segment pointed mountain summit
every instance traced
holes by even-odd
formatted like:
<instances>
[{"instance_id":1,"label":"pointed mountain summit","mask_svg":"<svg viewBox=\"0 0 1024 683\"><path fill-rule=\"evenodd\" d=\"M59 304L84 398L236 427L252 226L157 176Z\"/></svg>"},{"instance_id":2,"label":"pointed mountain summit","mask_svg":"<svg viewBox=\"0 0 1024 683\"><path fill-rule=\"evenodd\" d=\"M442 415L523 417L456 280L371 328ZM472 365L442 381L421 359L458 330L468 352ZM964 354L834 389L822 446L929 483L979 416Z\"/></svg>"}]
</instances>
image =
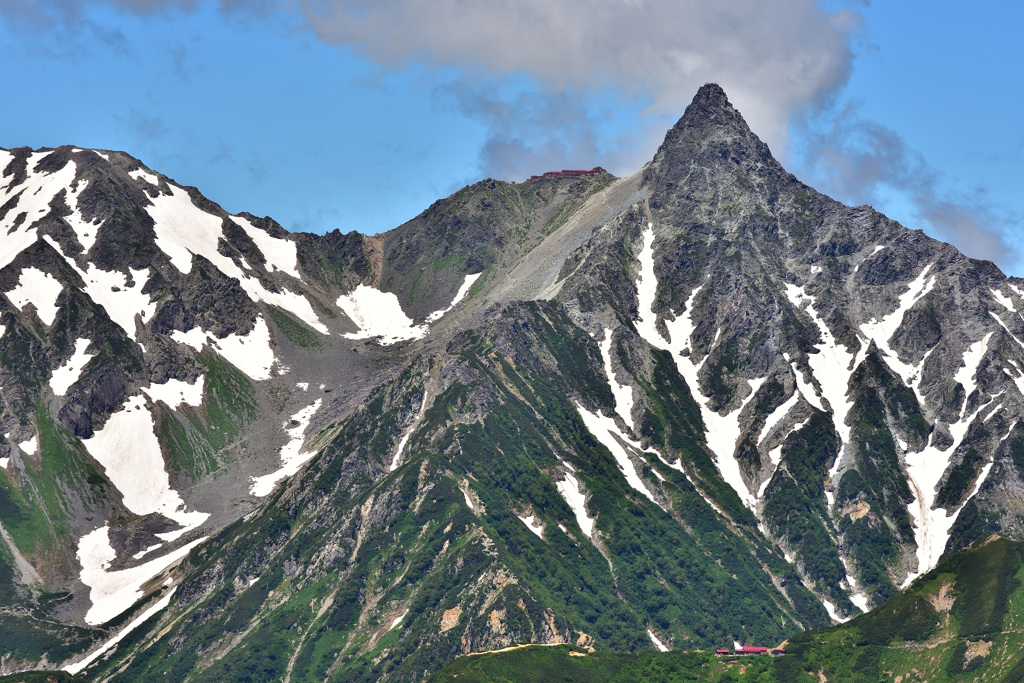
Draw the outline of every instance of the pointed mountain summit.
<instances>
[{"instance_id":1,"label":"pointed mountain summit","mask_svg":"<svg viewBox=\"0 0 1024 683\"><path fill-rule=\"evenodd\" d=\"M730 103L724 90L718 84L708 83L701 87L676 124L668 131L662 144L643 174L643 185L653 187L653 205L657 206L670 201L678 186L686 182L697 183L698 188L708 188L716 183L714 179L696 177L694 170L699 169L703 173L729 173L757 184L763 183L772 174L788 175L772 155L768 147L750 129L741 114Z\"/></svg>"}]
</instances>

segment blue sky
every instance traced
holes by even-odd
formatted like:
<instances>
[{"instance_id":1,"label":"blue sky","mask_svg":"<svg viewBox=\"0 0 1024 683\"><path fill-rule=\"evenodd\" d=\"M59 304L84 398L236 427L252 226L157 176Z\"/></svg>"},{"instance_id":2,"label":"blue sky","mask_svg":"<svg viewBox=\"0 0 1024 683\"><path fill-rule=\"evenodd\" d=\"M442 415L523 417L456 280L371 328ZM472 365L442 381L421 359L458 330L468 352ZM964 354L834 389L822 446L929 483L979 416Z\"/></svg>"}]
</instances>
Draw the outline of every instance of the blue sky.
<instances>
[{"instance_id":1,"label":"blue sky","mask_svg":"<svg viewBox=\"0 0 1024 683\"><path fill-rule=\"evenodd\" d=\"M879 2L788 0L495 0L491 2L395 0L107 0L103 2L0 0L0 147L73 145L124 150L183 184L194 185L229 211L271 215L291 230L379 232L395 227L461 186L489 176L513 181L549 169L602 165L620 175L635 171L648 159L702 82L719 81L751 125L795 175L846 203L869 203L907 225L951 242L970 255L994 260L1009 274L1024 275L1024 78L1024 53L1017 35L1024 26L1024 3Z\"/></svg>"}]
</instances>

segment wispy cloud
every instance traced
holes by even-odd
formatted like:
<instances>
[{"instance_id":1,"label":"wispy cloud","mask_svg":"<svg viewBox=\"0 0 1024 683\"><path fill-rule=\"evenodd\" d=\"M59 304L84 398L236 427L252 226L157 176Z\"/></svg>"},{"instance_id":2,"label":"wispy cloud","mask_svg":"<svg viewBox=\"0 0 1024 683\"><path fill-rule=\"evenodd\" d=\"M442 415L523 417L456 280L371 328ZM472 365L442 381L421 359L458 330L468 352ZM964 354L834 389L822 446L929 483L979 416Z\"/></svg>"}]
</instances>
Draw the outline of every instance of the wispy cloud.
<instances>
[{"instance_id":1,"label":"wispy cloud","mask_svg":"<svg viewBox=\"0 0 1024 683\"><path fill-rule=\"evenodd\" d=\"M813 0L737 0L726 3L708 0L599 0L583 3L573 0L526 0L468 4L462 0L373 0L309 0L305 4L307 20L322 40L349 45L381 63L396 65L412 61L448 65L493 75L531 75L542 89L537 96L551 99L550 112L557 116L568 110L558 107L566 92L588 93L611 87L627 98L649 97L648 114L680 114L698 87L708 81L720 82L759 134L778 150L787 144L787 127L794 112L823 102L846 81L852 61L849 37L859 23L853 12L827 13Z\"/></svg>"},{"instance_id":2,"label":"wispy cloud","mask_svg":"<svg viewBox=\"0 0 1024 683\"><path fill-rule=\"evenodd\" d=\"M847 203L881 205L894 192L909 203L915 218L925 223L935 237L952 243L968 256L991 260L1006 268L1016 266L1020 255L1016 245L1008 240L1005 230L1008 223L1019 222L1013 218L1001 215L982 189L951 189L952 184L919 153L910 147L896 131L860 116L856 105L820 112L816 116L799 118L797 122L803 144L797 154L809 175L808 181Z\"/></svg>"},{"instance_id":3,"label":"wispy cloud","mask_svg":"<svg viewBox=\"0 0 1024 683\"><path fill-rule=\"evenodd\" d=\"M479 173L512 180L555 167L603 165L620 174L634 170L652 156L666 128L679 116L698 87L707 81L720 83L753 128L783 160L802 164L812 182L844 201L881 204L887 192L898 191L936 236L953 242L967 254L1006 263L1017 254L998 227L1002 222L981 191L948 191L949 183L891 129L860 117L855 108L835 108L851 71L855 44L865 51L856 0L833 12L816 0L562 0L496 0L484 3L446 0L218 0L220 11L244 21L270 15L281 26L303 25L320 40L354 50L387 69L415 64L460 73L458 83L441 78L436 94L466 116L482 124L488 135L480 150ZM84 8L91 4L147 15L169 10L190 11L200 0L0 0L0 19L63 32L88 29ZM161 119L135 111L125 121L143 138L167 132ZM624 108L630 110L631 127L608 125L606 121ZM181 77L187 55L180 50L170 55ZM791 150L790 129L798 132L799 149Z\"/></svg>"}]
</instances>

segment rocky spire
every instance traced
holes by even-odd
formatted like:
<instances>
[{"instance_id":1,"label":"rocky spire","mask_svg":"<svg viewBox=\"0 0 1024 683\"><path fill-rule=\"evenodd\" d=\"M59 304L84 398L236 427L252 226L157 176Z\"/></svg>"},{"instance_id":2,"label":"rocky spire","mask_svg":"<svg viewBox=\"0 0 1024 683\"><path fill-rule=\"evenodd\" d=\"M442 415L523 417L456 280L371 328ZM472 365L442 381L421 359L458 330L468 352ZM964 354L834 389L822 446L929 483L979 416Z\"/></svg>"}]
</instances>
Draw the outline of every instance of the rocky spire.
<instances>
[{"instance_id":1,"label":"rocky spire","mask_svg":"<svg viewBox=\"0 0 1024 683\"><path fill-rule=\"evenodd\" d=\"M644 174L644 184L650 186L657 195L659 187L671 187L684 178L694 166L715 167L723 164L744 166L746 171L765 168L782 172L782 168L772 156L767 146L750 129L741 114L733 107L721 86L709 82L700 88L680 119L666 135L665 139Z\"/></svg>"}]
</instances>

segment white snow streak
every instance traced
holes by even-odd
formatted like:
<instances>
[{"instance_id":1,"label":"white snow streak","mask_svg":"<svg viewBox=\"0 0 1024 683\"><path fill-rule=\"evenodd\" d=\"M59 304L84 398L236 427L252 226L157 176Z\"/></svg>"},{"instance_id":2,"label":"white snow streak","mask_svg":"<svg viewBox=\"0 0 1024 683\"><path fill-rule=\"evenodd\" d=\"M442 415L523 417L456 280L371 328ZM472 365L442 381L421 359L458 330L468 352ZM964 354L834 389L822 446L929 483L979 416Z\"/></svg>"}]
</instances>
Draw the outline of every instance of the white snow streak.
<instances>
[{"instance_id":1,"label":"white snow streak","mask_svg":"<svg viewBox=\"0 0 1024 683\"><path fill-rule=\"evenodd\" d=\"M573 511L582 532L589 538L593 538L594 519L589 518L585 506L585 495L581 490L578 480L570 473L566 472L562 481L556 482L556 487Z\"/></svg>"},{"instance_id":2,"label":"white snow streak","mask_svg":"<svg viewBox=\"0 0 1024 683\"><path fill-rule=\"evenodd\" d=\"M599 414L592 413L576 402L576 408L588 430L611 452L629 485L660 507L664 509L644 483L627 452L617 438L639 450L639 443L633 442L619 430L613 419Z\"/></svg>"},{"instance_id":3,"label":"white snow streak","mask_svg":"<svg viewBox=\"0 0 1024 683\"><path fill-rule=\"evenodd\" d=\"M616 402L615 410L629 427L635 429L635 424L631 414L634 401L634 391L632 386L619 384L615 377L612 369L611 358L612 330L605 328L605 339L599 344L604 364L604 368L608 382Z\"/></svg>"},{"instance_id":4,"label":"white snow streak","mask_svg":"<svg viewBox=\"0 0 1024 683\"><path fill-rule=\"evenodd\" d=\"M847 573L846 578L850 591L850 601L859 608L862 612L867 613L869 610L868 597L859 587L857 580L851 574Z\"/></svg>"},{"instance_id":5,"label":"white snow streak","mask_svg":"<svg viewBox=\"0 0 1024 683\"><path fill-rule=\"evenodd\" d=\"M105 525L83 536L79 541L77 557L82 566L81 581L90 588L90 598L92 605L85 617L86 624L94 625L103 624L128 609L144 595L141 586L162 571L187 555L190 550L206 538L198 539L166 555L141 565L117 571L108 571L109 564L116 559L116 552L109 542L109 527Z\"/></svg>"},{"instance_id":6,"label":"white snow streak","mask_svg":"<svg viewBox=\"0 0 1024 683\"><path fill-rule=\"evenodd\" d=\"M91 343L90 339L78 338L75 344L75 350L71 358L53 372L50 382L50 386L56 396L64 396L69 388L77 381L86 365L96 354L87 353L86 350Z\"/></svg>"},{"instance_id":7,"label":"white snow streak","mask_svg":"<svg viewBox=\"0 0 1024 683\"><path fill-rule=\"evenodd\" d=\"M50 274L31 266L22 269L17 287L5 293L15 307L22 311L28 303L33 303L40 319L48 326L52 325L58 311L56 301L64 286Z\"/></svg>"},{"instance_id":8,"label":"white snow streak","mask_svg":"<svg viewBox=\"0 0 1024 683\"><path fill-rule=\"evenodd\" d=\"M846 425L846 419L853 404L847 397L851 376L867 354L867 345L862 344L860 350L855 354L849 353L846 348L837 342L826 324L814 308L815 298L805 293L803 288L786 283L786 295L797 308L802 307L804 301L808 301L806 311L818 328L823 341L815 346L819 353L807 355L807 362L820 386L822 395L828 401L831 408L833 425L843 444L842 451L837 456L829 472L829 477L834 478L838 472L842 461L846 446L851 441L851 428ZM833 504L832 495L826 495L830 510ZM794 371L799 378L799 373L794 366Z\"/></svg>"},{"instance_id":9,"label":"white snow streak","mask_svg":"<svg viewBox=\"0 0 1024 683\"><path fill-rule=\"evenodd\" d=\"M388 630L394 629L404 618L408 613L408 608L401 615L394 619Z\"/></svg>"},{"instance_id":10,"label":"white snow streak","mask_svg":"<svg viewBox=\"0 0 1024 683\"><path fill-rule=\"evenodd\" d=\"M6 457L2 458L0 458L0 469L7 469L9 464L10 458Z\"/></svg>"},{"instance_id":11,"label":"white snow streak","mask_svg":"<svg viewBox=\"0 0 1024 683\"><path fill-rule=\"evenodd\" d=\"M996 300L999 303L1008 310L1012 312L1017 312L1011 298L1004 295L999 291L994 289L990 289L990 292Z\"/></svg>"},{"instance_id":12,"label":"white snow streak","mask_svg":"<svg viewBox=\"0 0 1024 683\"><path fill-rule=\"evenodd\" d=\"M651 640L659 652L665 652L670 651L656 636L650 629L647 629L647 632Z\"/></svg>"},{"instance_id":13,"label":"white snow streak","mask_svg":"<svg viewBox=\"0 0 1024 683\"><path fill-rule=\"evenodd\" d=\"M139 394L128 399L121 410L112 414L101 430L95 432L91 438L82 441L91 456L105 468L107 476L123 495L123 503L131 511L140 515L158 513L182 525L184 529L157 535L162 539L170 541L200 525L209 517L208 513L186 511L184 502L176 490L171 488L151 415L145 406L145 398Z\"/></svg>"},{"instance_id":14,"label":"white snow streak","mask_svg":"<svg viewBox=\"0 0 1024 683\"><path fill-rule=\"evenodd\" d=\"M412 320L405 314L395 293L385 292L360 284L351 293L340 296L336 302L338 306L359 328L358 332L345 334L344 337L350 339L361 339L378 338L381 344L388 345L407 340L421 338L427 333L427 325L414 325Z\"/></svg>"},{"instance_id":15,"label":"white snow streak","mask_svg":"<svg viewBox=\"0 0 1024 683\"><path fill-rule=\"evenodd\" d=\"M822 602L832 620L839 623L844 623L849 620L849 617L844 618L839 615L834 605L828 599L823 599Z\"/></svg>"},{"instance_id":16,"label":"white snow streak","mask_svg":"<svg viewBox=\"0 0 1024 683\"><path fill-rule=\"evenodd\" d=\"M420 409L413 423L408 428L403 435L396 450L389 467L389 471L394 471L399 467L401 460L401 456L408 441L426 410L428 396L425 389Z\"/></svg>"},{"instance_id":17,"label":"white snow streak","mask_svg":"<svg viewBox=\"0 0 1024 683\"><path fill-rule=\"evenodd\" d=\"M779 422L783 419L798 402L800 397L799 391L794 391L794 393L782 404L775 409L766 419L758 441L759 446L763 443L765 439Z\"/></svg>"},{"instance_id":18,"label":"white snow streak","mask_svg":"<svg viewBox=\"0 0 1024 683\"><path fill-rule=\"evenodd\" d=\"M925 405L925 400L920 391L921 372L928 354L916 366L902 362L888 344L890 339L903 322L904 315L922 298L930 292L936 281L936 275L924 281L933 264L928 264L914 280L908 284L908 289L901 295L896 309L881 320L874 319L860 326L861 330L868 338L873 340L884 355L884 361L896 374L902 378L905 384L913 389L921 405Z\"/></svg>"},{"instance_id":19,"label":"white snow streak","mask_svg":"<svg viewBox=\"0 0 1024 683\"><path fill-rule=\"evenodd\" d=\"M163 546L163 543L158 543L148 547L132 555L133 559L137 560L140 559L149 553Z\"/></svg>"},{"instance_id":20,"label":"white snow streak","mask_svg":"<svg viewBox=\"0 0 1024 683\"><path fill-rule=\"evenodd\" d=\"M937 493L936 488L943 474L949 466L951 458L963 441L971 424L980 412L990 404L986 403L978 408L972 415L948 426L954 442L945 452L931 444L918 453L906 453L905 460L914 499L908 506L908 512L914 518L916 525L914 532L918 548L917 552L918 570L908 576L902 587L906 587L918 576L933 568L944 551L950 531L960 510L950 512L943 508L932 509Z\"/></svg>"},{"instance_id":21,"label":"white snow streak","mask_svg":"<svg viewBox=\"0 0 1024 683\"><path fill-rule=\"evenodd\" d=\"M697 363L693 363L693 351L689 340L695 327L692 320L693 303L704 285L695 288L687 300L684 312L673 320L664 320L670 340L663 338L656 328L656 316L652 309L657 288L653 253L654 231L650 222L643 234L643 247L639 256L640 271L637 283L639 317L634 323L640 335L652 346L669 351L675 361L677 369L686 382L699 406L706 429L706 438L709 447L716 457L717 466L723 478L737 493L745 505L752 510L756 509L756 499L744 483L735 451L741 430L738 416L753 397L765 378L751 381L751 392L738 409L724 416L710 409L699 388L698 372L706 358ZM691 354L688 358L680 354L685 349L690 349Z\"/></svg>"},{"instance_id":22,"label":"white snow streak","mask_svg":"<svg viewBox=\"0 0 1024 683\"><path fill-rule=\"evenodd\" d=\"M975 379L977 370L987 348L988 342L993 333L989 332L983 339L972 344L964 353L962 359L964 367L959 369L954 376L954 380L962 385L966 391L961 413L961 417L966 409L968 399L975 390L976 386Z\"/></svg>"},{"instance_id":23,"label":"white snow streak","mask_svg":"<svg viewBox=\"0 0 1024 683\"><path fill-rule=\"evenodd\" d=\"M307 462L312 458L315 452L303 452L304 434L313 416L320 408L323 399L318 399L313 403L291 416L291 420L298 423L295 427L287 429L289 423L283 424L290 440L280 449L280 457L283 465L279 470L267 475L252 478L250 489L252 494L261 497L265 496L272 492L276 483L280 480L295 474Z\"/></svg>"},{"instance_id":24,"label":"white snow streak","mask_svg":"<svg viewBox=\"0 0 1024 683\"><path fill-rule=\"evenodd\" d=\"M170 589L166 595L133 620L115 636L107 641L103 645L81 661L64 667L64 671L76 675L86 668L100 656L108 651L136 628L154 615L166 608L175 592L177 587Z\"/></svg>"},{"instance_id":25,"label":"white snow streak","mask_svg":"<svg viewBox=\"0 0 1024 683\"><path fill-rule=\"evenodd\" d=\"M198 351L206 344L210 345L226 359L244 373L254 380L264 380L269 378L275 361L269 329L263 317L259 315L253 330L245 335L231 334L222 339L216 339L212 334L205 332L198 326L187 332L174 331L170 338L187 345Z\"/></svg>"},{"instance_id":26,"label":"white snow streak","mask_svg":"<svg viewBox=\"0 0 1024 683\"><path fill-rule=\"evenodd\" d=\"M427 323L433 323L455 307L459 303L464 299L473 285L482 274L482 272L476 274L466 275L464 280L451 303L447 308L433 312L426 319Z\"/></svg>"},{"instance_id":27,"label":"white snow streak","mask_svg":"<svg viewBox=\"0 0 1024 683\"><path fill-rule=\"evenodd\" d=\"M68 188L67 197L67 203L72 209L72 214L63 218L71 226L79 242L87 252L95 242L101 222L92 223L85 220L79 208L79 198L89 184L89 180L79 180L76 188Z\"/></svg>"},{"instance_id":28,"label":"white snow streak","mask_svg":"<svg viewBox=\"0 0 1024 683\"><path fill-rule=\"evenodd\" d=\"M527 528L539 538L543 541L543 533L544 525L532 514L527 517L516 515L527 527Z\"/></svg>"}]
</instances>

